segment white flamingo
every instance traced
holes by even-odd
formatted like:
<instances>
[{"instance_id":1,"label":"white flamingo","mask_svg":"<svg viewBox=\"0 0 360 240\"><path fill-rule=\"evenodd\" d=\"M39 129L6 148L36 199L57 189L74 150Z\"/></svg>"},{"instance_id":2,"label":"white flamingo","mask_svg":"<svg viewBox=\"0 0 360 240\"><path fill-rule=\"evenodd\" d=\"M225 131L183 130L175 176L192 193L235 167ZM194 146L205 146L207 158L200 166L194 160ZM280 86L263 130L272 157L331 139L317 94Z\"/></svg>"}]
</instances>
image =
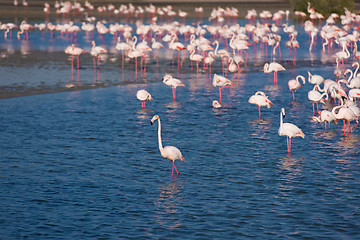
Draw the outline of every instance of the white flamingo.
<instances>
[{"instance_id":1,"label":"white flamingo","mask_svg":"<svg viewBox=\"0 0 360 240\"><path fill-rule=\"evenodd\" d=\"M185 87L185 83L184 85L181 80L177 79L172 77L172 76L168 74L163 77L163 83L171 87L172 87L173 95L173 100L176 101L176 88L180 86L181 86Z\"/></svg>"},{"instance_id":2,"label":"white flamingo","mask_svg":"<svg viewBox=\"0 0 360 240\"><path fill-rule=\"evenodd\" d=\"M234 83L232 82L228 79L222 76L220 76L216 74L214 74L213 82L212 83L214 87L219 87L220 103L222 98L221 91L222 89L226 87L233 86L234 86Z\"/></svg>"},{"instance_id":3,"label":"white flamingo","mask_svg":"<svg viewBox=\"0 0 360 240\"><path fill-rule=\"evenodd\" d=\"M280 64L275 62L271 62L269 65L269 63L265 63L264 68L263 66L264 73L267 73L274 72L274 84L277 84L278 80L277 73L278 71L282 71L287 70Z\"/></svg>"},{"instance_id":4,"label":"white flamingo","mask_svg":"<svg viewBox=\"0 0 360 240\"><path fill-rule=\"evenodd\" d=\"M295 97L294 92L295 92L300 88L302 87L301 82L300 84L299 79L301 79L304 85L306 83L305 79L306 78L301 75L297 75L295 79L292 79L288 81L288 86L290 91L292 91L293 99L294 101L295 99Z\"/></svg>"},{"instance_id":5,"label":"white flamingo","mask_svg":"<svg viewBox=\"0 0 360 240\"><path fill-rule=\"evenodd\" d=\"M305 136L305 134L301 131L302 130L295 125L290 123L283 123L283 117L285 117L285 109L283 108L281 108L280 115L280 126L278 132L279 136L286 136L287 138L287 147L288 153L291 153L291 138L294 137L300 137L304 138Z\"/></svg>"},{"instance_id":6,"label":"white flamingo","mask_svg":"<svg viewBox=\"0 0 360 240\"><path fill-rule=\"evenodd\" d=\"M153 99L150 93L143 89L139 90L138 90L136 95L137 99L141 101L142 105L142 108L145 108L145 101L149 101L153 100Z\"/></svg>"},{"instance_id":7,"label":"white flamingo","mask_svg":"<svg viewBox=\"0 0 360 240\"><path fill-rule=\"evenodd\" d=\"M318 122L324 122L325 124L325 130L327 130L327 121L329 124L329 130L330 128L330 123L333 122L336 124L337 124L337 121L334 115L330 111L326 110L322 110L319 114L319 116L313 116L312 119Z\"/></svg>"},{"instance_id":8,"label":"white flamingo","mask_svg":"<svg viewBox=\"0 0 360 240\"><path fill-rule=\"evenodd\" d=\"M184 157L182 155L181 151L177 148L173 146L167 146L163 147L162 145L161 134L161 123L160 119L158 115L155 115L151 120L151 125L152 125L154 121L158 120L158 139L159 149L162 157L171 161L173 167L172 168L172 175L173 177L173 173L174 167L178 176L179 173L174 163L175 160L185 161Z\"/></svg>"},{"instance_id":9,"label":"white flamingo","mask_svg":"<svg viewBox=\"0 0 360 240\"><path fill-rule=\"evenodd\" d=\"M274 105L268 98L264 92L260 91L259 91L257 92L249 98L248 102L251 104L259 105L258 106L259 118L261 118L261 112L260 107L265 106L270 109L271 105Z\"/></svg>"}]
</instances>

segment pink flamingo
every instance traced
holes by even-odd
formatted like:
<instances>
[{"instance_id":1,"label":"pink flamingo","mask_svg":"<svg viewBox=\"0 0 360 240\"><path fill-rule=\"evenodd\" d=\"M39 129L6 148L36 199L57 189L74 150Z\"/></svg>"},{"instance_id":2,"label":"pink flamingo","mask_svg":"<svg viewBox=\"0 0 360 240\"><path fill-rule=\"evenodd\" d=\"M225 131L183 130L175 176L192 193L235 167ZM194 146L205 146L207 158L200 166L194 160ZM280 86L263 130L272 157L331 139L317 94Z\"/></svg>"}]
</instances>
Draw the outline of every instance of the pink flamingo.
<instances>
[{"instance_id":1,"label":"pink flamingo","mask_svg":"<svg viewBox=\"0 0 360 240\"><path fill-rule=\"evenodd\" d=\"M305 79L306 78L300 75L299 75L294 79L292 79L288 81L288 86L290 91L292 91L293 99L293 101L295 101L295 97L294 92L295 92L300 88L302 87L301 83L299 81L299 77L302 81L304 85L306 83Z\"/></svg>"},{"instance_id":2,"label":"pink flamingo","mask_svg":"<svg viewBox=\"0 0 360 240\"><path fill-rule=\"evenodd\" d=\"M305 134L301 131L302 130L295 125L290 123L283 123L283 117L285 117L285 109L283 108L281 108L280 117L280 126L278 132L279 136L286 136L287 138L287 147L288 153L291 153L291 138L294 137L300 137L304 138L305 136Z\"/></svg>"},{"instance_id":3,"label":"pink flamingo","mask_svg":"<svg viewBox=\"0 0 360 240\"><path fill-rule=\"evenodd\" d=\"M82 53L83 54L87 52L82 49L74 46L76 45L74 44L72 44L65 49L65 53L67 54L71 54L71 64L72 70L71 68L72 80L72 85L73 83L73 57L76 56L77 58L77 74L78 72L77 79L77 84L80 85L79 80L79 57Z\"/></svg>"},{"instance_id":4,"label":"pink flamingo","mask_svg":"<svg viewBox=\"0 0 360 240\"><path fill-rule=\"evenodd\" d=\"M205 59L204 58L204 57L199 54L195 54L195 49L191 51L190 59L191 61L195 61L196 63L197 69L197 73L198 75L199 66L199 62Z\"/></svg>"},{"instance_id":5,"label":"pink flamingo","mask_svg":"<svg viewBox=\"0 0 360 240\"><path fill-rule=\"evenodd\" d=\"M96 82L96 69L100 68L99 67L99 55L102 54L109 52L104 48L99 46L97 46L95 45L95 41L92 41L92 48L90 53L93 57L94 67L94 85ZM99 81L99 70L97 70L97 81Z\"/></svg>"},{"instance_id":6,"label":"pink flamingo","mask_svg":"<svg viewBox=\"0 0 360 240\"><path fill-rule=\"evenodd\" d=\"M330 111L326 110L322 110L319 114L319 116L314 116L311 118L315 121L320 122L324 122L325 124L325 130L327 130L327 121L329 124L329 130L330 128L330 123L333 122L336 124L337 124L337 121L334 115Z\"/></svg>"},{"instance_id":7,"label":"pink flamingo","mask_svg":"<svg viewBox=\"0 0 360 240\"><path fill-rule=\"evenodd\" d=\"M278 63L274 62L269 63L265 63L265 64L263 69L265 74L266 73L274 72L274 84L277 84L278 80L277 73L278 71L282 71L286 70L283 66Z\"/></svg>"},{"instance_id":8,"label":"pink flamingo","mask_svg":"<svg viewBox=\"0 0 360 240\"><path fill-rule=\"evenodd\" d=\"M176 101L176 88L180 86L186 87L184 86L186 85L182 83L181 80L177 79L172 77L172 76L168 74L163 77L163 83L171 87L172 87L173 95L173 100Z\"/></svg>"},{"instance_id":9,"label":"pink flamingo","mask_svg":"<svg viewBox=\"0 0 360 240\"><path fill-rule=\"evenodd\" d=\"M213 82L212 83L214 87L219 87L220 103L222 98L221 90L226 87L234 86L234 83L228 79L222 76L220 76L216 74L214 74Z\"/></svg>"},{"instance_id":10,"label":"pink flamingo","mask_svg":"<svg viewBox=\"0 0 360 240\"><path fill-rule=\"evenodd\" d=\"M179 173L174 163L176 160L185 161L184 157L182 155L181 151L177 148L173 146L167 146L163 147L162 145L161 134L161 124L160 117L157 115L155 115L151 120L151 125L153 125L154 121L158 120L158 139L159 149L162 157L171 161L172 165L172 175L173 177L173 173L174 167L178 176Z\"/></svg>"},{"instance_id":11,"label":"pink flamingo","mask_svg":"<svg viewBox=\"0 0 360 240\"><path fill-rule=\"evenodd\" d=\"M143 89L139 90L138 90L136 95L137 99L141 101L142 105L142 108L145 108L145 103L146 101L150 101L153 100L153 99L150 93Z\"/></svg>"},{"instance_id":12,"label":"pink flamingo","mask_svg":"<svg viewBox=\"0 0 360 240\"><path fill-rule=\"evenodd\" d=\"M274 105L268 98L264 92L260 91L257 92L249 98L248 102L251 104L253 104L258 105L259 119L261 118L261 114L260 107L263 106L267 106L265 107L270 108L272 104L273 105Z\"/></svg>"}]
</instances>

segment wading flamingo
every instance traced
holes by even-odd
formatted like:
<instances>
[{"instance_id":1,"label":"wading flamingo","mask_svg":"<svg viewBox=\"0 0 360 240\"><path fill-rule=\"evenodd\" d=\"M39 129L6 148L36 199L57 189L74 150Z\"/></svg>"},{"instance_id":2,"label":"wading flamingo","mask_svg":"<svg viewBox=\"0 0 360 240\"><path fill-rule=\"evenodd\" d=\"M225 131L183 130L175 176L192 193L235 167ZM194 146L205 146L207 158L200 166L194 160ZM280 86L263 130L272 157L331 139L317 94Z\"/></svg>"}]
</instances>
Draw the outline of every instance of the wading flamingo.
<instances>
[{"instance_id":1,"label":"wading flamingo","mask_svg":"<svg viewBox=\"0 0 360 240\"><path fill-rule=\"evenodd\" d=\"M268 98L264 92L260 91L259 91L257 92L249 98L248 102L251 104L253 104L258 105L259 119L261 118L261 114L260 107L265 106L270 109L271 105L274 105Z\"/></svg>"},{"instance_id":2,"label":"wading flamingo","mask_svg":"<svg viewBox=\"0 0 360 240\"><path fill-rule=\"evenodd\" d=\"M324 110L320 112L319 116L313 116L312 119L318 122L324 122L325 124L325 130L327 130L327 121L329 124L329 130L330 128L330 123L333 122L336 124L337 124L337 120L336 119L332 113L333 112L331 112L327 110Z\"/></svg>"},{"instance_id":3,"label":"wading flamingo","mask_svg":"<svg viewBox=\"0 0 360 240\"><path fill-rule=\"evenodd\" d=\"M65 53L71 55L71 69L72 81L70 85L67 86L74 86L73 83L73 57L76 56L77 58L77 84L80 85L79 80L79 55L86 53L87 52L82 49L74 46L76 45L72 44L65 49Z\"/></svg>"},{"instance_id":4,"label":"wading flamingo","mask_svg":"<svg viewBox=\"0 0 360 240\"><path fill-rule=\"evenodd\" d=\"M173 177L173 173L174 167L178 176L179 173L174 163L175 160L185 161L185 160L181 153L179 149L173 146L167 146L163 147L162 145L161 134L161 123L160 119L158 115L155 115L151 120L151 125L152 125L154 121L158 120L158 139L159 149L162 157L171 161L173 167L172 168L172 175Z\"/></svg>"},{"instance_id":5,"label":"wading flamingo","mask_svg":"<svg viewBox=\"0 0 360 240\"><path fill-rule=\"evenodd\" d=\"M286 70L283 66L278 63L274 62L269 63L265 63L265 64L263 69L265 74L266 73L274 72L274 84L277 84L278 80L277 73L278 71L282 71Z\"/></svg>"},{"instance_id":6,"label":"wading flamingo","mask_svg":"<svg viewBox=\"0 0 360 240\"><path fill-rule=\"evenodd\" d=\"M100 46L96 46L95 43L95 41L92 41L92 48L90 54L91 54L93 58L94 68L94 85L96 82L96 74L97 76L97 81L99 81L99 58L100 54L104 54L108 52L106 49Z\"/></svg>"},{"instance_id":7,"label":"wading flamingo","mask_svg":"<svg viewBox=\"0 0 360 240\"><path fill-rule=\"evenodd\" d=\"M222 76L220 76L216 74L214 74L213 82L212 83L214 87L219 87L220 101L220 103L222 98L221 91L222 89L226 87L233 86L234 86L234 83L232 82L228 79Z\"/></svg>"},{"instance_id":8,"label":"wading flamingo","mask_svg":"<svg viewBox=\"0 0 360 240\"><path fill-rule=\"evenodd\" d=\"M291 153L291 138L294 137L300 137L304 138L305 136L305 134L301 131L302 130L295 125L290 123L283 123L283 119L285 116L285 109L283 108L281 108L280 115L280 126L278 132L279 136L286 136L287 138L287 147L288 153Z\"/></svg>"},{"instance_id":9,"label":"wading flamingo","mask_svg":"<svg viewBox=\"0 0 360 240\"><path fill-rule=\"evenodd\" d=\"M295 99L295 97L294 92L295 92L300 88L302 87L301 82L300 84L299 79L301 79L304 85L306 83L305 79L306 78L300 75L299 75L294 79L292 79L288 81L288 86L290 91L292 91L293 99L294 101Z\"/></svg>"},{"instance_id":10,"label":"wading flamingo","mask_svg":"<svg viewBox=\"0 0 360 240\"><path fill-rule=\"evenodd\" d=\"M163 83L171 87L172 87L173 95L173 100L176 101L176 88L180 86L186 87L185 86L181 81L182 80L177 79L172 77L172 76L168 74L164 76L162 80L163 80Z\"/></svg>"},{"instance_id":11,"label":"wading flamingo","mask_svg":"<svg viewBox=\"0 0 360 240\"><path fill-rule=\"evenodd\" d=\"M332 113L336 119L343 119L344 132L344 136L346 136L345 122L348 121L347 126L348 129L347 134L348 136L351 131L350 122L350 121L355 120L358 124L358 118L353 111L349 108L342 105L341 106L337 106L332 109ZM339 109L339 110L336 114L336 110Z\"/></svg>"},{"instance_id":12,"label":"wading flamingo","mask_svg":"<svg viewBox=\"0 0 360 240\"><path fill-rule=\"evenodd\" d=\"M137 99L141 101L142 105L142 108L145 108L145 101L148 101L153 100L153 99L150 93L143 89L139 90L138 90L136 95Z\"/></svg>"}]
</instances>

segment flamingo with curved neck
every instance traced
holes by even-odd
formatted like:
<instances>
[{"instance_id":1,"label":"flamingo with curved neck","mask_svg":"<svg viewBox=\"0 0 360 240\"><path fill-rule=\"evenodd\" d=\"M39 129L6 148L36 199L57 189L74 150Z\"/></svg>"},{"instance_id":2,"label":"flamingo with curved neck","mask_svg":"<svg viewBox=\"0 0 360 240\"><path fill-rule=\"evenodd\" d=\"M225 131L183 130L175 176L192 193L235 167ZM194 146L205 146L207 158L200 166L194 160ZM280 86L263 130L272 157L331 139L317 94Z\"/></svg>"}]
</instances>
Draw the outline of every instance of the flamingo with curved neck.
<instances>
[{"instance_id":1,"label":"flamingo with curved neck","mask_svg":"<svg viewBox=\"0 0 360 240\"><path fill-rule=\"evenodd\" d=\"M172 175L173 177L173 173L174 167L178 176L179 173L174 163L176 160L185 161L184 157L182 155L181 151L177 148L173 146L167 146L163 147L162 143L161 134L161 124L160 117L157 115L155 115L151 120L151 125L152 125L154 121L158 120L158 143L160 152L162 157L171 161L172 165Z\"/></svg>"}]
</instances>

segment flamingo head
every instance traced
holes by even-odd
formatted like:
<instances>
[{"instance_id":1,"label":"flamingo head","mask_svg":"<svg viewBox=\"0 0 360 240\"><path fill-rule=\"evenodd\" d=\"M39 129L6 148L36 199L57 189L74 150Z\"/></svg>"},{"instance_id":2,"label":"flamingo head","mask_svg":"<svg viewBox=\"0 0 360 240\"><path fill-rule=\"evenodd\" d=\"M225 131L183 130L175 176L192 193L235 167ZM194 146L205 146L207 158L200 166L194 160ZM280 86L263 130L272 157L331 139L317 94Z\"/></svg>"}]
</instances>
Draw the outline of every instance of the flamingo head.
<instances>
[{"instance_id":1,"label":"flamingo head","mask_svg":"<svg viewBox=\"0 0 360 240\"><path fill-rule=\"evenodd\" d=\"M303 84L305 84L306 83L305 78L306 77L300 76L301 81L302 79ZM301 87L302 87L302 86L301 85Z\"/></svg>"},{"instance_id":2,"label":"flamingo head","mask_svg":"<svg viewBox=\"0 0 360 240\"><path fill-rule=\"evenodd\" d=\"M154 98L149 94L147 98L146 97L146 101L150 101L154 99Z\"/></svg>"},{"instance_id":3,"label":"flamingo head","mask_svg":"<svg viewBox=\"0 0 360 240\"><path fill-rule=\"evenodd\" d=\"M284 119L285 117L285 109L283 108L281 108L281 113L283 117Z\"/></svg>"},{"instance_id":4,"label":"flamingo head","mask_svg":"<svg viewBox=\"0 0 360 240\"><path fill-rule=\"evenodd\" d=\"M159 119L159 116L158 115L154 115L152 119L151 120L151 125L153 125L153 122Z\"/></svg>"},{"instance_id":5,"label":"flamingo head","mask_svg":"<svg viewBox=\"0 0 360 240\"><path fill-rule=\"evenodd\" d=\"M172 76L168 74L166 74L162 79L164 83L165 83L172 78Z\"/></svg>"},{"instance_id":6,"label":"flamingo head","mask_svg":"<svg viewBox=\"0 0 360 240\"><path fill-rule=\"evenodd\" d=\"M269 107L270 109L271 105L274 105L273 102L268 99L267 99L264 101L268 104L266 105L268 109Z\"/></svg>"},{"instance_id":7,"label":"flamingo head","mask_svg":"<svg viewBox=\"0 0 360 240\"><path fill-rule=\"evenodd\" d=\"M221 108L222 107L220 103L216 100L215 99L212 103L212 107L215 108Z\"/></svg>"}]
</instances>

